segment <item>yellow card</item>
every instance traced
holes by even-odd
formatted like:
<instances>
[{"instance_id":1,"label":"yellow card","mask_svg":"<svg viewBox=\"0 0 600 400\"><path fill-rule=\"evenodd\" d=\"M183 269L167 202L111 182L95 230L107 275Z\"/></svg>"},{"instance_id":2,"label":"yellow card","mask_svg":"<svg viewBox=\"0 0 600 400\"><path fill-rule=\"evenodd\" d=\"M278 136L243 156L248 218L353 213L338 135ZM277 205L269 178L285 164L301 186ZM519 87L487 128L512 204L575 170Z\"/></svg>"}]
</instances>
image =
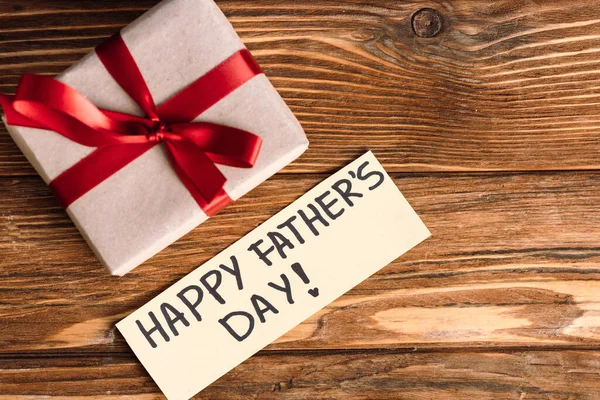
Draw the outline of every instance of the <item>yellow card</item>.
<instances>
[{"instance_id":1,"label":"yellow card","mask_svg":"<svg viewBox=\"0 0 600 400\"><path fill-rule=\"evenodd\" d=\"M370 151L324 181L244 237L170 287L151 301L118 323L117 327L144 366L169 400L187 400L227 372L428 237L430 233Z\"/></svg>"}]
</instances>

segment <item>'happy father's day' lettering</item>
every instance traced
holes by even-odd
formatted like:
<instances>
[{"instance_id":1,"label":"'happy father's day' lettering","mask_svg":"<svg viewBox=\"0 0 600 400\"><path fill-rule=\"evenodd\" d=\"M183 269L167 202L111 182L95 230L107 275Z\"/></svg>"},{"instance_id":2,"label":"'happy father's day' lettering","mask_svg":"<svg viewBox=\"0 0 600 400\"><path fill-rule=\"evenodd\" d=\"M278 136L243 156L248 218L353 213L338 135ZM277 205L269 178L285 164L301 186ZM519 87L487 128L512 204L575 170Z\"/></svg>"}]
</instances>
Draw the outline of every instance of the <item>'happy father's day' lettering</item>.
<instances>
[{"instance_id":1,"label":"'happy father's day' lettering","mask_svg":"<svg viewBox=\"0 0 600 400\"><path fill-rule=\"evenodd\" d=\"M385 176L381 171L369 170L369 162L365 162L354 171L348 172L350 178L338 180L303 209L299 209L289 218L278 225L276 231L267 232L265 237L253 243L247 250L256 256L267 269L282 263L293 253L294 249L317 237L346 212L360 202L360 198L375 190L383 183ZM201 305L209 299L219 305L227 305L227 300L219 289L225 279L235 281L238 292L244 291L244 275L235 255L231 255L228 263L206 272L199 279L197 284L190 285L179 291L171 301L162 303L158 310L148 311L148 319L144 321L136 320L137 327L152 348L156 348L162 343L171 341L172 337L177 337L184 328L202 321ZM290 271L282 273L275 279L265 283L265 291L261 294L248 294L249 308L254 312L242 311L232 311L218 320L219 324L236 340L240 342L251 336L257 323L266 324L270 314L279 314L278 304L294 304L296 294L304 288L311 297L319 297L319 288L310 286L310 278L298 262L285 262ZM360 192L353 183L357 180L368 186Z\"/></svg>"}]
</instances>

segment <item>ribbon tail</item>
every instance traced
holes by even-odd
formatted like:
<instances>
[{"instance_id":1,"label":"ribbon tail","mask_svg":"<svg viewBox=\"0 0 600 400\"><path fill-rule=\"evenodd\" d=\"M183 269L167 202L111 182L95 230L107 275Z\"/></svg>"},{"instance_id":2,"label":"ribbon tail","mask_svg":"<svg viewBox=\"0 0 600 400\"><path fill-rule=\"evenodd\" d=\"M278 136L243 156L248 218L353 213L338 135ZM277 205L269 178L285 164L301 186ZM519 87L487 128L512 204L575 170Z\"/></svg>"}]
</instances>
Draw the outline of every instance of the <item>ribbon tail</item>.
<instances>
[{"instance_id":1,"label":"ribbon tail","mask_svg":"<svg viewBox=\"0 0 600 400\"><path fill-rule=\"evenodd\" d=\"M223 188L226 181L224 176L204 152L200 149L194 146L186 145L184 142L166 141L164 143L166 151L172 166L182 182L205 213L209 216L214 215L232 201Z\"/></svg>"}]
</instances>

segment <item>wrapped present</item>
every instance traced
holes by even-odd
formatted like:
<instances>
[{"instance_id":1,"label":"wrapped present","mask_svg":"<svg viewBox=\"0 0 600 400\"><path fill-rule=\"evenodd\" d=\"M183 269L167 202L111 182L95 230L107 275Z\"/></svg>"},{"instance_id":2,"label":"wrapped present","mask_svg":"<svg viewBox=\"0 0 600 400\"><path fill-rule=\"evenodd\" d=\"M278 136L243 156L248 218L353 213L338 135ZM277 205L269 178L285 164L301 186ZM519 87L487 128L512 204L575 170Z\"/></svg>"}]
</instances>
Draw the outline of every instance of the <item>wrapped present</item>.
<instances>
[{"instance_id":1,"label":"wrapped present","mask_svg":"<svg viewBox=\"0 0 600 400\"><path fill-rule=\"evenodd\" d=\"M264 181L304 152L309 144L301 126L250 55L226 18L212 0L166 0L156 6L56 78L28 75L23 77L14 96L0 95L8 131L30 162L55 193L80 231L103 264L115 275L125 274Z\"/></svg>"}]
</instances>

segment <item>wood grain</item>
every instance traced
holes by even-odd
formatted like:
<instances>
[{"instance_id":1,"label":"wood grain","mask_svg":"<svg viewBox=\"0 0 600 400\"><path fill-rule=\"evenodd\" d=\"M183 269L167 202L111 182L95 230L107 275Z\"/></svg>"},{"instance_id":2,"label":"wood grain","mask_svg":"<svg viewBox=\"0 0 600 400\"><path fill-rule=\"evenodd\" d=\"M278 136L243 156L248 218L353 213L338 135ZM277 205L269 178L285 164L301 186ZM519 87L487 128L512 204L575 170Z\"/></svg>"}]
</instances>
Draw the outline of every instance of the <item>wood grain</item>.
<instances>
[{"instance_id":1,"label":"wood grain","mask_svg":"<svg viewBox=\"0 0 600 400\"><path fill-rule=\"evenodd\" d=\"M285 172L329 172L351 160L366 148L376 150L389 171L455 171L597 169L600 165L599 151L600 93L598 43L600 36L600 10L594 0L527 2L500 0L486 2L485 6L466 0L446 1L344 0L320 2L302 0L291 3L280 0L218 2L305 128L313 147ZM4 0L0 2L0 90L13 92L19 76L26 72L58 74L120 28L155 4L156 0L102 1L37 0L29 1ZM445 20L442 32L434 38L418 38L411 32L411 14L425 6L439 10ZM4 133L0 140L0 176L35 174Z\"/></svg>"},{"instance_id":2,"label":"wood grain","mask_svg":"<svg viewBox=\"0 0 600 400\"><path fill-rule=\"evenodd\" d=\"M600 254L597 239L600 235L600 214L596 212L600 185L594 172L556 172L552 173L460 174L394 174L395 181L434 236L396 261L275 343L270 349L417 347L528 346L600 346ZM0 244L3 301L0 307L4 329L0 331L0 351L96 351L100 349L123 352L128 349L114 328L114 322L146 302L189 271L209 259L312 187L321 178L281 175L264 184L122 279L108 277L67 217L39 178L3 178L0 183L9 198L0 202L2 229Z\"/></svg>"},{"instance_id":3,"label":"wood grain","mask_svg":"<svg viewBox=\"0 0 600 400\"><path fill-rule=\"evenodd\" d=\"M434 399L438 400L479 399L529 400L566 399L590 400L599 398L589 389L597 386L597 380L600 373L600 351L567 351L561 352L525 351L512 353L496 352L484 352L409 354L383 352L320 354L310 353L281 355L260 353L236 368L194 398L217 400L275 399L279 400L350 399L388 400L393 399ZM40 397L67 400L80 399L79 394L85 393L88 400L107 399L155 400L163 398L141 366L132 358L86 356L77 358L15 359L0 360L0 400L22 400Z\"/></svg>"},{"instance_id":4,"label":"wood grain","mask_svg":"<svg viewBox=\"0 0 600 400\"><path fill-rule=\"evenodd\" d=\"M0 127L0 400L50 399L163 399L115 328L113 324L273 215L326 176L368 149L373 150L434 236L403 256L203 391L197 399L600 399L600 212L600 180L600 84L599 71L600 9L594 0L561 1L375 0L226 0L217 2L305 128L311 142L310 150L272 179L122 279L110 278L93 256L76 229L4 130ZM0 0L0 92L13 92L22 73L58 74L159 0ZM419 38L411 30L411 17L422 8L434 9L442 16L442 31L433 38Z\"/></svg>"}]
</instances>

